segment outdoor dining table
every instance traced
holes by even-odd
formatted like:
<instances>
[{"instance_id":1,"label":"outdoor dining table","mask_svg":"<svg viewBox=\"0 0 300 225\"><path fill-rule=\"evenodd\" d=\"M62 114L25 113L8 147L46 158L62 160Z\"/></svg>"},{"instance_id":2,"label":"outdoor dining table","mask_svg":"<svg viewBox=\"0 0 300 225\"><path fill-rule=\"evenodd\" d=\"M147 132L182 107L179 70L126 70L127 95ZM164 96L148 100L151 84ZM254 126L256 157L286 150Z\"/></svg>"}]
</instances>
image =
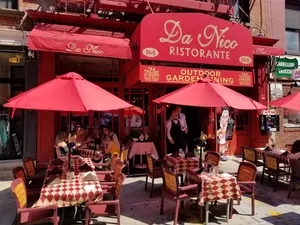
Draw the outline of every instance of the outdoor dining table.
<instances>
[{"instance_id":1,"label":"outdoor dining table","mask_svg":"<svg viewBox=\"0 0 300 225\"><path fill-rule=\"evenodd\" d=\"M173 157L170 155L166 155L165 157L166 163L168 166L173 167L175 172L178 173L184 173L189 169L199 169L199 158L195 157Z\"/></svg>"},{"instance_id":2,"label":"outdoor dining table","mask_svg":"<svg viewBox=\"0 0 300 225\"><path fill-rule=\"evenodd\" d=\"M80 205L90 200L102 200L103 196L103 192L100 184L98 179L85 181L84 182L83 176L87 172L79 170L82 163L87 163L90 167L94 168L93 164L90 158L83 158L76 156L72 157L74 172L74 178L67 178L68 166L68 162L67 157L64 163L60 166L54 165L54 160L50 161L46 175L44 183L41 190L40 197L33 207L39 207L43 206L56 205L60 208ZM49 172L56 167L61 168L62 173L58 175L54 175L59 179L59 182L55 184L46 184L46 180L50 177ZM88 173L93 173L97 179L95 171L91 171Z\"/></svg>"},{"instance_id":3,"label":"outdoor dining table","mask_svg":"<svg viewBox=\"0 0 300 225\"><path fill-rule=\"evenodd\" d=\"M205 205L205 223L208 224L208 220L209 202L214 202L220 200L227 200L227 207L226 218L228 223L230 208L230 201L235 200L241 200L241 191L237 181L236 177L226 173L221 174L209 173L205 172L197 173L198 169L188 169L186 172L186 182L192 184L198 184L201 190L199 196L199 205L201 206Z\"/></svg>"},{"instance_id":4,"label":"outdoor dining table","mask_svg":"<svg viewBox=\"0 0 300 225\"><path fill-rule=\"evenodd\" d=\"M142 156L146 154L149 154L158 159L159 157L155 146L153 142L135 142L132 146L130 151L129 154L129 159L133 158L133 164L135 168L143 169L147 167L147 165L142 163ZM135 155L140 155L140 162L139 164L135 164Z\"/></svg>"}]
</instances>

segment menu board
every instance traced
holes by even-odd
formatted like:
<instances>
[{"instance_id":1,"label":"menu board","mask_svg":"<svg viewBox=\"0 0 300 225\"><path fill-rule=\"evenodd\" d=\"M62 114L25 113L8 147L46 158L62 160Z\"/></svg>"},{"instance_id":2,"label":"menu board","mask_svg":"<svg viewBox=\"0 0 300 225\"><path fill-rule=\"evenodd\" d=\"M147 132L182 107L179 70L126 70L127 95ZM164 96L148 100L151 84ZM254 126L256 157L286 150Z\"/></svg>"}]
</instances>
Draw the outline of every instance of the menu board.
<instances>
[{"instance_id":1,"label":"menu board","mask_svg":"<svg viewBox=\"0 0 300 225\"><path fill-rule=\"evenodd\" d=\"M228 120L226 134L226 140L232 140L233 135L234 131L234 119L232 119L231 116Z\"/></svg>"}]
</instances>

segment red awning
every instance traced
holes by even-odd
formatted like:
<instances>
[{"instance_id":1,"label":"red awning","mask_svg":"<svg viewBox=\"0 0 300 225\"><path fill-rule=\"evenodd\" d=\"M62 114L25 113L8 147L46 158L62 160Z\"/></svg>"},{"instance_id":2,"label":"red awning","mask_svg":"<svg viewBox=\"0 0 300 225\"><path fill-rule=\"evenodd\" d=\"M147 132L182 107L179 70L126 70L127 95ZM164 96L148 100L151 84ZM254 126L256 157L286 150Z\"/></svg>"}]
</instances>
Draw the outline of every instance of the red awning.
<instances>
[{"instance_id":1,"label":"red awning","mask_svg":"<svg viewBox=\"0 0 300 225\"><path fill-rule=\"evenodd\" d=\"M131 59L132 55L130 45L130 40L126 38L123 33L117 33L108 31L96 30L80 27L52 24L39 24L29 33L28 40L28 47L30 50L45 51L66 53L83 55L104 57L126 59Z\"/></svg>"},{"instance_id":2,"label":"red awning","mask_svg":"<svg viewBox=\"0 0 300 225\"><path fill-rule=\"evenodd\" d=\"M285 50L282 48L273 47L267 46L257 45L253 45L253 53L254 55L269 56L280 56L285 55Z\"/></svg>"}]
</instances>

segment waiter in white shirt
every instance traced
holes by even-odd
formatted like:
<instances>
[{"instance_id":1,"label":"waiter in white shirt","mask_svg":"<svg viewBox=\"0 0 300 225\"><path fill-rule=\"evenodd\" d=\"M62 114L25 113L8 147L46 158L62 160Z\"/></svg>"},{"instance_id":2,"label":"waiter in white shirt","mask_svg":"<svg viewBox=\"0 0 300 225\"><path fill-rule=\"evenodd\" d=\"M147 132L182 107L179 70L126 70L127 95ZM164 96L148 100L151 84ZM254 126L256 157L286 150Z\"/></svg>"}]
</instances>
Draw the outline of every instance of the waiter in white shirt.
<instances>
[{"instance_id":1,"label":"waiter in white shirt","mask_svg":"<svg viewBox=\"0 0 300 225\"><path fill-rule=\"evenodd\" d=\"M180 149L184 151L185 143L185 132L187 132L187 128L185 120L185 115L184 118L181 114L181 119L180 116L179 111L177 107L172 111L172 114L170 118L166 123L167 139L168 137L169 142L168 147L167 149L168 153L178 154Z\"/></svg>"}]
</instances>

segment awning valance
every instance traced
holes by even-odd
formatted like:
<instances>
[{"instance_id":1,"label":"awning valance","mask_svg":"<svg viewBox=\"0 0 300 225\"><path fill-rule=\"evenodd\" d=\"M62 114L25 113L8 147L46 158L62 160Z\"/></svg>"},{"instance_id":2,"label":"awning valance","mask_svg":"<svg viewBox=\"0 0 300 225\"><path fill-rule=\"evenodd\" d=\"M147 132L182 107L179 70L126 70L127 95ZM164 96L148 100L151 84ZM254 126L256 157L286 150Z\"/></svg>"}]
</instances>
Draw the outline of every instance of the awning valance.
<instances>
[{"instance_id":1,"label":"awning valance","mask_svg":"<svg viewBox=\"0 0 300 225\"><path fill-rule=\"evenodd\" d=\"M97 30L80 27L52 24L39 24L28 34L28 47L30 50L45 51L66 53L83 55L104 57L126 59L131 59L132 55L130 45L130 40L126 38L123 33L119 33L107 31Z\"/></svg>"},{"instance_id":2,"label":"awning valance","mask_svg":"<svg viewBox=\"0 0 300 225\"><path fill-rule=\"evenodd\" d=\"M269 46L255 45L253 45L253 55L270 56L280 56L285 55L285 50L282 48L273 47Z\"/></svg>"}]
</instances>

